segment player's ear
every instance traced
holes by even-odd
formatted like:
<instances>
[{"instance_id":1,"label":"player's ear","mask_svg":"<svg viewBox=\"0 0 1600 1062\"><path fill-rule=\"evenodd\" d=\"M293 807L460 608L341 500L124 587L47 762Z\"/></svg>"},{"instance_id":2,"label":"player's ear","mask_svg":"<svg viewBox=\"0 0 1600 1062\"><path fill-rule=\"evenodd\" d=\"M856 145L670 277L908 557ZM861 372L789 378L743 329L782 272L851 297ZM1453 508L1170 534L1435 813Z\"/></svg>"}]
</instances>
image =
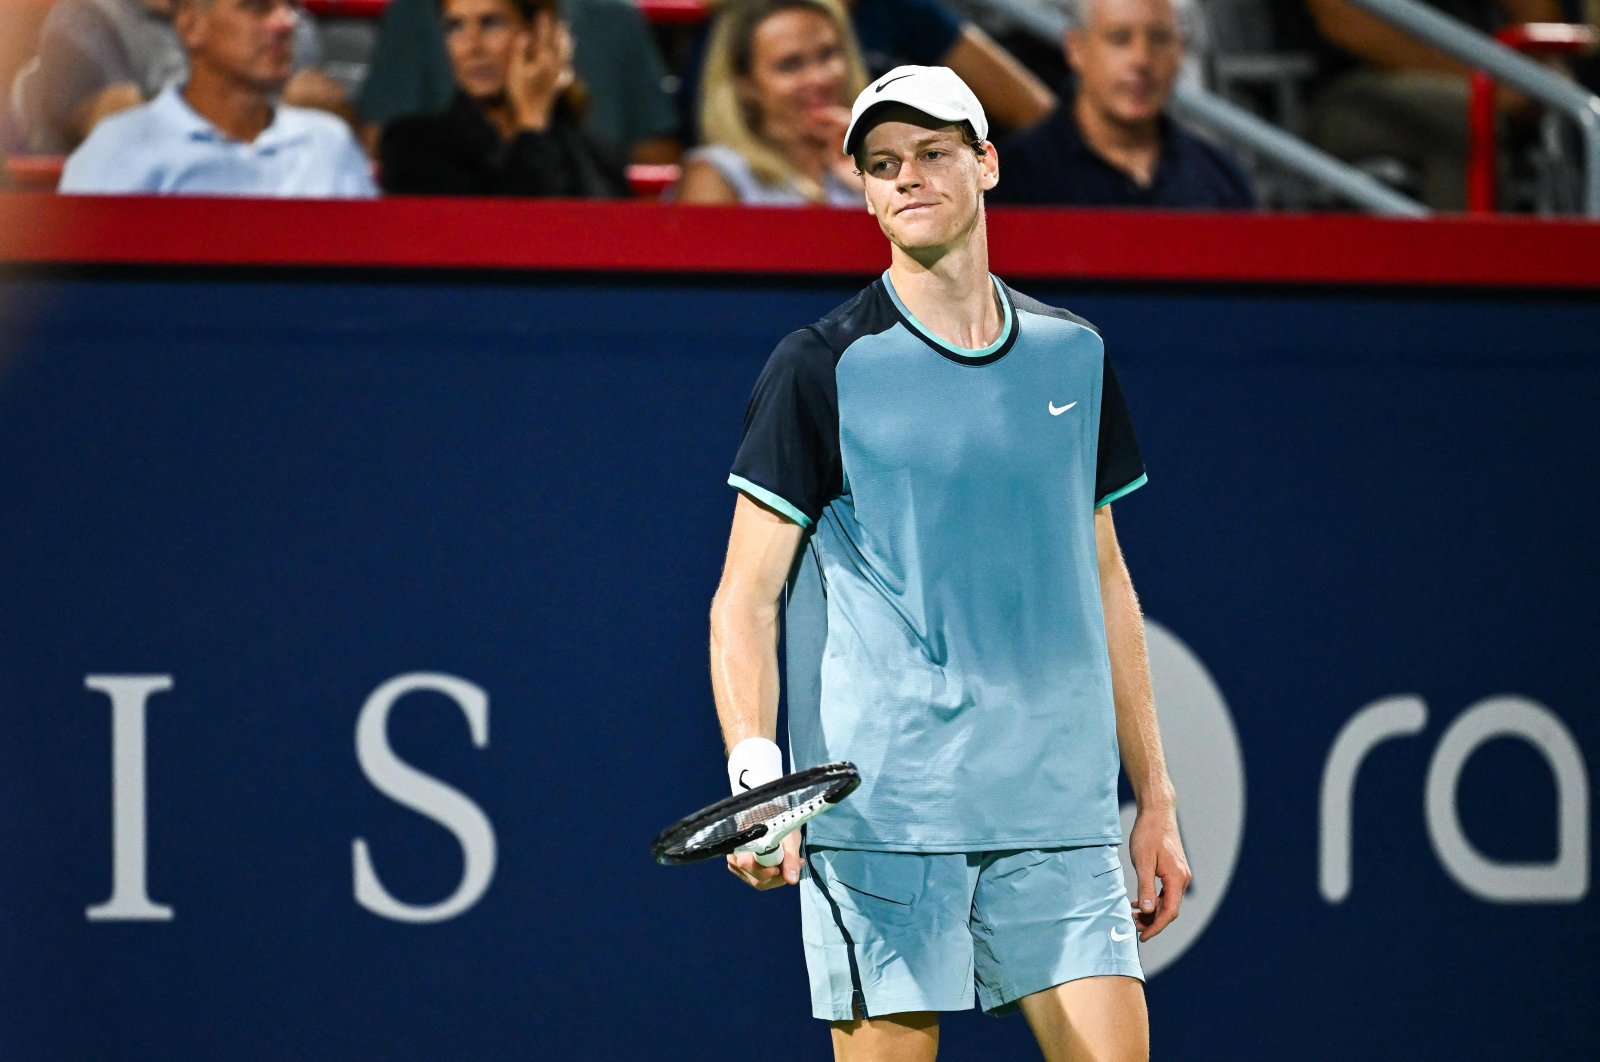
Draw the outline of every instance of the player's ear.
<instances>
[{"instance_id":1,"label":"player's ear","mask_svg":"<svg viewBox=\"0 0 1600 1062\"><path fill-rule=\"evenodd\" d=\"M983 155L979 158L980 172L980 188L986 191L992 189L998 184L999 176L998 154L992 142L984 141L983 146Z\"/></svg>"}]
</instances>

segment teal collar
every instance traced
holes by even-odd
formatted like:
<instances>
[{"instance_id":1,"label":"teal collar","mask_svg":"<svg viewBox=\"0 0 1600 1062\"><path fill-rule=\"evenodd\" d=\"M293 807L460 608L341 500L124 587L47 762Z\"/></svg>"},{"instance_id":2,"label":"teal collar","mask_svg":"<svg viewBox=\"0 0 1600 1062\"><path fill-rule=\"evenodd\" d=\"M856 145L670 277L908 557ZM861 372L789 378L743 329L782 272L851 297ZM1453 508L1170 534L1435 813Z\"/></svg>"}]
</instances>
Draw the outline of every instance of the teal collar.
<instances>
[{"instance_id":1,"label":"teal collar","mask_svg":"<svg viewBox=\"0 0 1600 1062\"><path fill-rule=\"evenodd\" d=\"M901 300L887 270L882 275L882 282L898 314L907 328L943 355L955 361L968 364L986 364L996 360L1007 352L1016 338L1017 327L1016 316L1004 285L991 274L990 278L1002 309L1002 327L996 340L983 348L973 349L958 346L947 341L922 324Z\"/></svg>"}]
</instances>

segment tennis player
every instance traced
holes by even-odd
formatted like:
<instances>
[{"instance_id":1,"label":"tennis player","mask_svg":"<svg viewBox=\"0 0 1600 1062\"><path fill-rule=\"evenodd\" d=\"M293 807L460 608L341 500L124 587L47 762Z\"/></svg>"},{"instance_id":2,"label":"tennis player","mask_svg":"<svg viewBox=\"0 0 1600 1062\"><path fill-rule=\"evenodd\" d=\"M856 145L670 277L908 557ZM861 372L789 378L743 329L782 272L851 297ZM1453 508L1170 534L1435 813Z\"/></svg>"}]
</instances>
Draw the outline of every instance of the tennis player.
<instances>
[{"instance_id":1,"label":"tennis player","mask_svg":"<svg viewBox=\"0 0 1600 1062\"><path fill-rule=\"evenodd\" d=\"M799 883L814 1015L830 1022L837 1059L934 1059L940 1012L980 1005L990 1013L1022 1011L1048 1059L1146 1059L1148 1026L1137 947L1175 919L1189 879L1153 706L1139 607L1114 531L1110 505L1147 480L1124 400L1098 331L1082 318L1019 294L988 272L984 194L1000 177L979 101L950 69L900 66L868 86L855 102L844 145L862 175L866 204L891 244L889 270L851 300L778 344L756 385L729 483L740 491L710 628L713 685L735 791L779 777L777 628L785 588L791 766L853 760L864 780L853 796L788 839L781 866L761 868L749 854L729 857L730 870L757 889ZM1119 868L1118 755L1139 805L1130 845L1139 891L1130 905Z\"/></svg>"}]
</instances>

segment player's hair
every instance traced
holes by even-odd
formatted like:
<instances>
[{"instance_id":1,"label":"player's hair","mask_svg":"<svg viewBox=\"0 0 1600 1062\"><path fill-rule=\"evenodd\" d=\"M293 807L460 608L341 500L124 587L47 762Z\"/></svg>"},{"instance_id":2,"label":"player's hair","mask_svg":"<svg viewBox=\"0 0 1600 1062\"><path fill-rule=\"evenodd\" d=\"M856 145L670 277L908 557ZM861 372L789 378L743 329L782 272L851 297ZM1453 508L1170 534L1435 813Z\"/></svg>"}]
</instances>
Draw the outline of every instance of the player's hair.
<instances>
[{"instance_id":1,"label":"player's hair","mask_svg":"<svg viewBox=\"0 0 1600 1062\"><path fill-rule=\"evenodd\" d=\"M789 161L761 132L761 114L739 93L738 80L750 75L755 31L766 19L784 11L796 9L812 10L828 19L838 33L847 68L842 105L846 106L867 85L866 73L849 19L837 0L731 0L722 6L708 46L701 91L700 112L701 135L705 142L730 146L747 160L756 176L768 184L793 187L809 200L820 203L826 195L820 182L797 175Z\"/></svg>"},{"instance_id":2,"label":"player's hair","mask_svg":"<svg viewBox=\"0 0 1600 1062\"><path fill-rule=\"evenodd\" d=\"M968 121L963 120L958 124L962 141L967 147L971 149L976 157L981 158L988 154L983 138L979 137L973 125ZM858 173L864 172L864 163L865 137L863 133L858 140L858 147L852 158Z\"/></svg>"}]
</instances>

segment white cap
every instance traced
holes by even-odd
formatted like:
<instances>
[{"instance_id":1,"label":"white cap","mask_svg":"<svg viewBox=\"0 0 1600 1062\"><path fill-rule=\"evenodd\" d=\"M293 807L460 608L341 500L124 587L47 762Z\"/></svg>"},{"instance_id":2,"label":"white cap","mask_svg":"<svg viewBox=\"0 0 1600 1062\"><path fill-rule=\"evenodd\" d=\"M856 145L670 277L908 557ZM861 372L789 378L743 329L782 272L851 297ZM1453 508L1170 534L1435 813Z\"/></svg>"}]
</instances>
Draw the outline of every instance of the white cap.
<instances>
[{"instance_id":1,"label":"white cap","mask_svg":"<svg viewBox=\"0 0 1600 1062\"><path fill-rule=\"evenodd\" d=\"M981 105L967 84L949 68L905 65L893 69L862 90L852 106L851 120L844 138L844 155L853 156L858 146L858 134L863 139L871 124L861 120L879 105L895 103L906 105L931 117L948 123L969 122L980 141L988 138L988 123Z\"/></svg>"}]
</instances>

